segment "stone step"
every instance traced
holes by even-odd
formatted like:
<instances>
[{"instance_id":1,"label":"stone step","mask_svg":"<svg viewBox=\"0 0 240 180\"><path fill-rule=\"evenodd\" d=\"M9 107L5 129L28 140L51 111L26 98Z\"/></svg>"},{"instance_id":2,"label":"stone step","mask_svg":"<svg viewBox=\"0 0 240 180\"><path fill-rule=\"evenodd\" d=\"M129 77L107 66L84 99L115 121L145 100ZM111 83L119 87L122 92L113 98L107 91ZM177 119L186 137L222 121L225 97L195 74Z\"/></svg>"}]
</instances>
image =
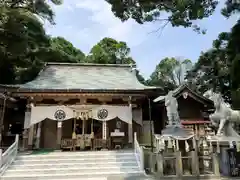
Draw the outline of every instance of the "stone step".
<instances>
[{"instance_id":1,"label":"stone step","mask_svg":"<svg viewBox=\"0 0 240 180\"><path fill-rule=\"evenodd\" d=\"M62 159L61 157L54 159L31 159L17 160L13 163L16 164L45 164L50 163L48 164L66 163L77 163L94 162L98 163L96 162L102 161L106 163L111 162L119 162L134 161L135 159L135 157L134 157L128 156L130 157L115 158L117 157L108 157L88 158L89 157L75 158L73 157L65 159L66 158Z\"/></svg>"},{"instance_id":2,"label":"stone step","mask_svg":"<svg viewBox=\"0 0 240 180\"><path fill-rule=\"evenodd\" d=\"M97 177L95 178L66 178L68 179L64 178L66 179L61 179L62 180L111 180L107 177ZM55 179L54 177L54 179L52 178L48 179L43 179L46 180L59 180L59 179ZM123 180L121 179L110 179L113 180ZM41 178L37 178L36 180L41 180ZM20 178L19 180L21 180Z\"/></svg>"},{"instance_id":3,"label":"stone step","mask_svg":"<svg viewBox=\"0 0 240 180\"><path fill-rule=\"evenodd\" d=\"M81 168L77 167L65 168L55 168L57 167L38 169L31 169L31 174L44 174L42 173L49 174L62 174L79 172L90 173L97 173L110 172L108 173L115 172L120 172L118 173L127 172L135 172L139 170L140 169L136 166L128 166L126 167L97 167ZM9 169L5 174L5 175L12 174L10 175L15 175L28 174L29 171L25 169Z\"/></svg>"},{"instance_id":4,"label":"stone step","mask_svg":"<svg viewBox=\"0 0 240 180\"><path fill-rule=\"evenodd\" d=\"M124 154L122 155L129 154L134 154L134 151L132 150L129 150L125 151L76 151L60 152L62 151L58 152L57 151L55 152L51 152L44 154L31 154L31 152L26 152L17 154L20 156L30 157L53 156L68 156L83 155L81 156L90 155L119 155Z\"/></svg>"},{"instance_id":5,"label":"stone step","mask_svg":"<svg viewBox=\"0 0 240 180\"><path fill-rule=\"evenodd\" d=\"M84 172L64 173L59 173L43 174L45 173L39 174L35 174L31 173L15 175L10 174L6 174L1 177L1 180L42 180L59 179L63 179L76 178L80 179L81 178L87 179L88 178L98 178L116 176L126 176L130 177L134 176L138 176L144 173L140 171L118 172L112 171L114 172L92 172L88 173Z\"/></svg>"},{"instance_id":6,"label":"stone step","mask_svg":"<svg viewBox=\"0 0 240 180\"><path fill-rule=\"evenodd\" d=\"M134 153L118 153L112 154L114 153L109 154L105 154L99 153L100 154L94 153L87 154L85 153L80 153L76 154L72 153L63 153L62 155L56 154L52 153L54 154L44 155L25 155L17 156L16 160L20 160L39 159L43 160L44 159L57 159L59 158L64 159L73 158L77 159L86 158L106 158L106 157L110 158L114 158L131 157L135 157Z\"/></svg>"},{"instance_id":7,"label":"stone step","mask_svg":"<svg viewBox=\"0 0 240 180\"><path fill-rule=\"evenodd\" d=\"M76 167L80 168L95 167L104 167L102 166L109 167L115 167L136 166L137 168L138 164L135 160L131 160L133 161L115 162L107 162L107 163L102 161L98 162L92 162L78 163L80 162L75 163L71 162L71 163L57 163L52 164L48 162L44 164L17 164L15 163L11 165L9 169L28 169L26 170L32 169L30 170L37 169L41 169L54 167L57 168L67 168Z\"/></svg>"}]
</instances>

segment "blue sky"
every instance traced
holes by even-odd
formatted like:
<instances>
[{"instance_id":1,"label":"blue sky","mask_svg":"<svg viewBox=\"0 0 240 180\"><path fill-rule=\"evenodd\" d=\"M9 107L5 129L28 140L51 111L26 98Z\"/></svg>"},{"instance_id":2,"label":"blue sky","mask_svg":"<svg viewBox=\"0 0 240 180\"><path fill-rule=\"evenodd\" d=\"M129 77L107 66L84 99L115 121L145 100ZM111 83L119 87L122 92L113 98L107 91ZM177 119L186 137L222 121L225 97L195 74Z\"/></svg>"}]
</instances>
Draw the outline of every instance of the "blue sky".
<instances>
[{"instance_id":1,"label":"blue sky","mask_svg":"<svg viewBox=\"0 0 240 180\"><path fill-rule=\"evenodd\" d=\"M220 13L220 5L214 15L207 19L197 22L201 27L207 29L207 35L200 35L189 28L171 27L171 24L165 28L161 34L158 32L153 32L161 26L159 23L150 23L142 25L137 24L134 20L129 20L123 23L112 14L110 5L103 0L65 0L64 4L60 6L54 6L53 8L56 14L56 25L45 24L47 33L53 36L61 36L73 43L73 45L80 49L85 53L88 54L92 46L105 37L110 37L120 41L125 41L131 49L131 55L137 63L138 68L144 77L148 77L153 71L160 60L166 57L189 58L195 63L201 52L211 48L213 40L217 38L218 34L224 31L229 31L233 24L235 24L237 17L232 17L229 19L224 18Z\"/></svg>"}]
</instances>

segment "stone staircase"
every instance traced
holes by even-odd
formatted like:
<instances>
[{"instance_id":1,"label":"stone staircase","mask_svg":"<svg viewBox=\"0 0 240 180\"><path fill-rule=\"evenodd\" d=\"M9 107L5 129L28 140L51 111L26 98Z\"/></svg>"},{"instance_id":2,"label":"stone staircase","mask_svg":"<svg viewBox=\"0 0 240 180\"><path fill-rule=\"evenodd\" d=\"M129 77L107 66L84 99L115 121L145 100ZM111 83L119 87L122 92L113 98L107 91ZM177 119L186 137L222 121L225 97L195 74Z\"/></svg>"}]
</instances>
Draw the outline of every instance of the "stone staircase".
<instances>
[{"instance_id":1,"label":"stone staircase","mask_svg":"<svg viewBox=\"0 0 240 180\"><path fill-rule=\"evenodd\" d=\"M144 172L140 170L133 151L89 151L87 152L54 152L43 155L19 155L14 162L3 175L0 180L57 180L61 179L70 180L111 180L124 179L123 177L129 178L130 177L135 177L130 179L142 179L137 177L144 177Z\"/></svg>"}]
</instances>

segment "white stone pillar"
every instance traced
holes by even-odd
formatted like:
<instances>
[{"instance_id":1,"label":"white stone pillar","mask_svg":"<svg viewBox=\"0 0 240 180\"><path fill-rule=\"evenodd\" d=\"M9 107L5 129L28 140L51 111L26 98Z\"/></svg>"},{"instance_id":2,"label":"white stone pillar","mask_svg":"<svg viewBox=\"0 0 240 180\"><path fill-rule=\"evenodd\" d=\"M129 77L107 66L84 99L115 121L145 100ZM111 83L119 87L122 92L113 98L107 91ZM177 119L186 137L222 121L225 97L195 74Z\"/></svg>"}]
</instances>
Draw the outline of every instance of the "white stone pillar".
<instances>
[{"instance_id":1,"label":"white stone pillar","mask_svg":"<svg viewBox=\"0 0 240 180\"><path fill-rule=\"evenodd\" d=\"M133 136L132 121L132 116L130 120L129 118L128 131L128 142L131 143L133 142ZM132 114L132 109L131 96L129 98L129 107L131 111Z\"/></svg>"},{"instance_id":2,"label":"white stone pillar","mask_svg":"<svg viewBox=\"0 0 240 180\"><path fill-rule=\"evenodd\" d=\"M108 122L104 121L102 123L102 139L106 140L107 138L107 123Z\"/></svg>"}]
</instances>

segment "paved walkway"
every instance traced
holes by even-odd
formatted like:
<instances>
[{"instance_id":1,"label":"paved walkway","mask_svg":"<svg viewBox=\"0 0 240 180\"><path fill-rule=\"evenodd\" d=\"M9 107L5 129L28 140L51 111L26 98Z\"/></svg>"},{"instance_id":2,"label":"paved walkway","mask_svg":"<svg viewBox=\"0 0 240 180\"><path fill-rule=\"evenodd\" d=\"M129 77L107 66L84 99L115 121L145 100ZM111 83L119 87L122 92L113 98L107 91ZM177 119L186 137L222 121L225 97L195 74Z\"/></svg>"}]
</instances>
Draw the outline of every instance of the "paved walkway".
<instances>
[{"instance_id":1,"label":"paved walkway","mask_svg":"<svg viewBox=\"0 0 240 180\"><path fill-rule=\"evenodd\" d=\"M173 180L180 179L175 177L169 178L171 177L167 178L162 178L158 179L150 176L146 177L145 176L131 177L124 177L112 176L114 177L110 177L106 180ZM203 180L240 180L240 177L236 178L232 177L219 177L221 178L213 177L203 177L199 178L193 177L185 177L181 179L184 180L198 180L196 179Z\"/></svg>"}]
</instances>

